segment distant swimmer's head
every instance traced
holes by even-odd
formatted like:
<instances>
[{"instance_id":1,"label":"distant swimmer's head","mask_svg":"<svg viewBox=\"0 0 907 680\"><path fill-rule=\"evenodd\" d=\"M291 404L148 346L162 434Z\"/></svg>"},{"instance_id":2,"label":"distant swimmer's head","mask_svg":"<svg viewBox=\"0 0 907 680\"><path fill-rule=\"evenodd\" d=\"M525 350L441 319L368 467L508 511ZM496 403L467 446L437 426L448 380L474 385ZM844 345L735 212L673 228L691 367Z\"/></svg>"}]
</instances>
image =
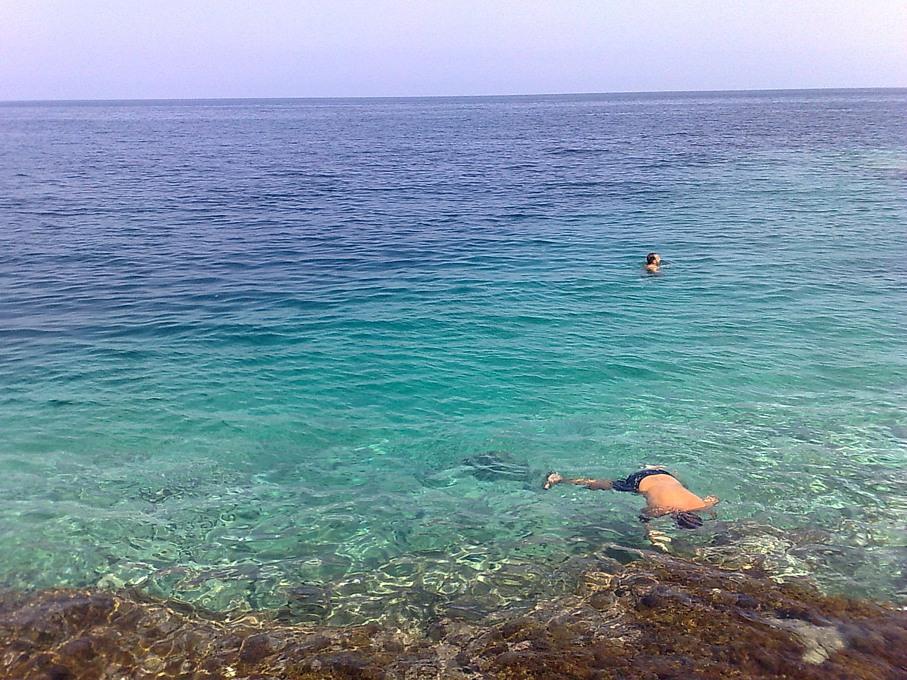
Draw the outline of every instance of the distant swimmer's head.
<instances>
[{"instance_id":1,"label":"distant swimmer's head","mask_svg":"<svg viewBox=\"0 0 907 680\"><path fill-rule=\"evenodd\" d=\"M682 529L697 529L703 525L703 521L701 517L695 513L691 512L677 512L673 514L673 518L678 527Z\"/></svg>"},{"instance_id":2,"label":"distant swimmer's head","mask_svg":"<svg viewBox=\"0 0 907 680\"><path fill-rule=\"evenodd\" d=\"M655 252L651 252L647 254L646 259L645 269L650 272L655 272L659 271L661 264L661 258L659 254Z\"/></svg>"}]
</instances>

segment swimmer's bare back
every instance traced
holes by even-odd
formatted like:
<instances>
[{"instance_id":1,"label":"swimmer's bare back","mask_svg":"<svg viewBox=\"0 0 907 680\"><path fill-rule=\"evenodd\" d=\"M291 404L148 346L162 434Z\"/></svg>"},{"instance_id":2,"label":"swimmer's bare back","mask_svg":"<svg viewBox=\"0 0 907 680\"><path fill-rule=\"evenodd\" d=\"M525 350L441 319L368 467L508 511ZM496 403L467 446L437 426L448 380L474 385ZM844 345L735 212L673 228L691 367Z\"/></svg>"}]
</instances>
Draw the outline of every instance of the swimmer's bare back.
<instances>
[{"instance_id":1,"label":"swimmer's bare back","mask_svg":"<svg viewBox=\"0 0 907 680\"><path fill-rule=\"evenodd\" d=\"M639 493L645 497L647 504L644 512L647 516L656 517L677 512L693 512L710 509L716 505L719 501L718 497L711 495L702 498L686 489L677 479L669 474L647 476L639 482Z\"/></svg>"}]
</instances>

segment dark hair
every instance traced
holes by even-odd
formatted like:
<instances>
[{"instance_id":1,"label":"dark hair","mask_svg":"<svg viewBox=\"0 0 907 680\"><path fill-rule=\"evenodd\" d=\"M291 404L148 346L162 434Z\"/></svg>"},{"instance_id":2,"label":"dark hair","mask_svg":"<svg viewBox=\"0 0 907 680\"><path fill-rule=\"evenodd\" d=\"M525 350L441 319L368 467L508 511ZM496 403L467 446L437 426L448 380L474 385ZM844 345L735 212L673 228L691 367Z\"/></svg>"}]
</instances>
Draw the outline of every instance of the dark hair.
<instances>
[{"instance_id":1,"label":"dark hair","mask_svg":"<svg viewBox=\"0 0 907 680\"><path fill-rule=\"evenodd\" d=\"M677 512L673 514L674 521L680 529L695 529L700 527L703 525L703 521L700 516L692 512Z\"/></svg>"},{"instance_id":2,"label":"dark hair","mask_svg":"<svg viewBox=\"0 0 907 680\"><path fill-rule=\"evenodd\" d=\"M658 256L659 255L655 252L651 252L647 254L646 259L646 263L649 264L653 264Z\"/></svg>"}]
</instances>

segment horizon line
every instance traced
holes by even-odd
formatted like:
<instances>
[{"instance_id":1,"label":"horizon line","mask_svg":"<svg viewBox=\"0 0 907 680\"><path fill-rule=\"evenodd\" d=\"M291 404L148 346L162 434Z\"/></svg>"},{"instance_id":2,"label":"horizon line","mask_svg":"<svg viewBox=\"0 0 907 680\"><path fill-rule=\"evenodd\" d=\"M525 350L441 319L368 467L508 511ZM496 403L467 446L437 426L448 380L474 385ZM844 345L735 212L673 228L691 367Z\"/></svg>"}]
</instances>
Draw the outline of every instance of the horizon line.
<instances>
[{"instance_id":1,"label":"horizon line","mask_svg":"<svg viewBox=\"0 0 907 680\"><path fill-rule=\"evenodd\" d=\"M146 97L58 99L0 99L0 105L7 104L85 103L132 102L259 101L382 100L429 99L451 99L514 98L625 95L715 94L726 93L854 91L880 90L907 91L907 86L855 87L738 88L726 89L681 90L627 90L592 92L509 93L505 94L395 95L298 96L234 97Z\"/></svg>"}]
</instances>

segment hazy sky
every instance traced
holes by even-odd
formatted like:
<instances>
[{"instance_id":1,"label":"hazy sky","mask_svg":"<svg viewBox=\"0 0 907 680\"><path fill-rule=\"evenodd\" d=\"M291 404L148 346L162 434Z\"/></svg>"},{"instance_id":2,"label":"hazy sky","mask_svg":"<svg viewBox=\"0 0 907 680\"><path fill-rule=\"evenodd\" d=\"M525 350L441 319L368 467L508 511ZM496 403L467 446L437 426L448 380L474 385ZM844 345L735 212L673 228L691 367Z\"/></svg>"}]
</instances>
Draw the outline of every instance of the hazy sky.
<instances>
[{"instance_id":1,"label":"hazy sky","mask_svg":"<svg viewBox=\"0 0 907 680\"><path fill-rule=\"evenodd\" d=\"M0 99L383 96L821 87L907 86L907 0L274 0L0 0Z\"/></svg>"}]
</instances>

